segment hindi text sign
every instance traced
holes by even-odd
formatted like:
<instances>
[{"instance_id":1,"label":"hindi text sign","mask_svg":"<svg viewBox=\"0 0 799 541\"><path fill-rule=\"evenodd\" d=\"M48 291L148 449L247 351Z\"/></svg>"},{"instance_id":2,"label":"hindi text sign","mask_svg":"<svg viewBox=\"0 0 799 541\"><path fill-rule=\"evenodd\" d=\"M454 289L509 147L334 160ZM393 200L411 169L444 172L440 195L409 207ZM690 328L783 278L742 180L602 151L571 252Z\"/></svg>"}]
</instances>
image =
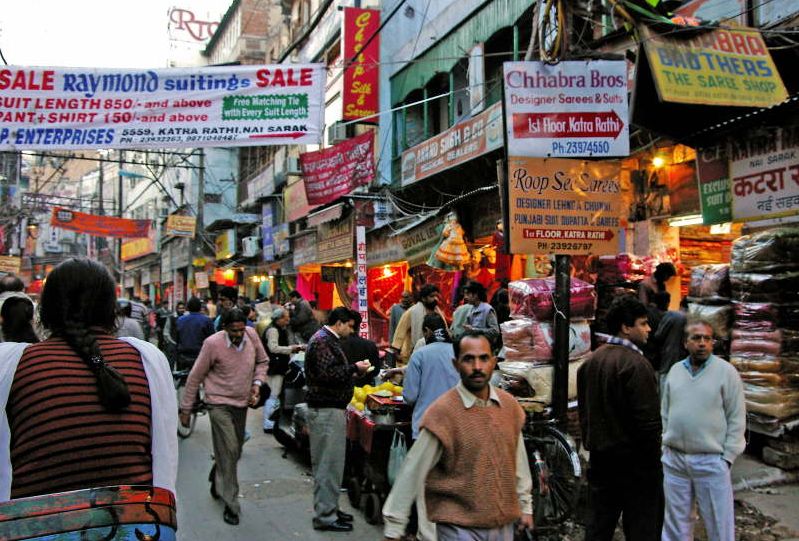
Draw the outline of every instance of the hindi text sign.
<instances>
[{"instance_id":1,"label":"hindi text sign","mask_svg":"<svg viewBox=\"0 0 799 541\"><path fill-rule=\"evenodd\" d=\"M358 225L356 228L356 274L358 298L358 310L362 320L359 330L359 336L366 339L369 339L369 319L368 286L367 253L366 234L366 230L365 226Z\"/></svg>"},{"instance_id":2,"label":"hindi text sign","mask_svg":"<svg viewBox=\"0 0 799 541\"><path fill-rule=\"evenodd\" d=\"M317 151L300 154L299 159L305 185L305 190L308 205L323 205L351 192L354 188L371 183L375 177L374 154L374 133L370 131L333 146Z\"/></svg>"}]
</instances>

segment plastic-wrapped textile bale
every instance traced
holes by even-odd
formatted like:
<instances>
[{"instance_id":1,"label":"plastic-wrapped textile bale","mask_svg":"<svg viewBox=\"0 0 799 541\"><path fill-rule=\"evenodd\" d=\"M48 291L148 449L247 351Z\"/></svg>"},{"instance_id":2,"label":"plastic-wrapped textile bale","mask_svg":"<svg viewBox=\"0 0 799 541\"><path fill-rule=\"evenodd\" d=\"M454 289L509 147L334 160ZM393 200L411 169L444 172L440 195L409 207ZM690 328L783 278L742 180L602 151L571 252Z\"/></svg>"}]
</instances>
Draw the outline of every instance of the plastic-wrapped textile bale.
<instances>
[{"instance_id":1,"label":"plastic-wrapped textile bale","mask_svg":"<svg viewBox=\"0 0 799 541\"><path fill-rule=\"evenodd\" d=\"M546 364L551 363L553 356L554 334L554 326L550 323L539 322L531 318L514 318L500 325L504 348L503 352L504 358L509 361L518 361L536 364ZM576 359L591 351L591 332L587 321L570 322L569 359Z\"/></svg>"},{"instance_id":2,"label":"plastic-wrapped textile bale","mask_svg":"<svg viewBox=\"0 0 799 541\"><path fill-rule=\"evenodd\" d=\"M729 265L725 264L714 264L712 265L702 265L694 267L691 272L691 276L689 286L689 300L707 304L721 303L728 302L731 296L731 291L729 275Z\"/></svg>"},{"instance_id":3,"label":"plastic-wrapped textile bale","mask_svg":"<svg viewBox=\"0 0 799 541\"><path fill-rule=\"evenodd\" d=\"M740 301L760 303L764 302L783 303L794 303L799 302L799 271L782 272L778 274L738 272L732 271L730 275L733 297Z\"/></svg>"},{"instance_id":4,"label":"plastic-wrapped textile bale","mask_svg":"<svg viewBox=\"0 0 799 541\"><path fill-rule=\"evenodd\" d=\"M784 419L799 414L799 388L784 386L773 387L757 385L745 382L743 386L745 395L747 411L770 416L779 419Z\"/></svg>"},{"instance_id":5,"label":"plastic-wrapped textile bale","mask_svg":"<svg viewBox=\"0 0 799 541\"><path fill-rule=\"evenodd\" d=\"M799 227L781 227L741 237L733 242L731 256L731 268L738 272L781 272L793 270L799 270Z\"/></svg>"},{"instance_id":6,"label":"plastic-wrapped textile bale","mask_svg":"<svg viewBox=\"0 0 799 541\"><path fill-rule=\"evenodd\" d=\"M711 323L713 326L717 337L722 340L728 340L730 336L733 309L731 305L707 305L695 303L688 303L688 310L689 315L701 318Z\"/></svg>"},{"instance_id":7,"label":"plastic-wrapped textile bale","mask_svg":"<svg viewBox=\"0 0 799 541\"><path fill-rule=\"evenodd\" d=\"M761 373L765 372L772 373L780 373L799 374L799 357L754 356L750 355L731 354L730 359L730 363L742 374L745 372L754 372Z\"/></svg>"},{"instance_id":8,"label":"plastic-wrapped textile bale","mask_svg":"<svg viewBox=\"0 0 799 541\"><path fill-rule=\"evenodd\" d=\"M540 321L551 321L554 317L554 303L555 281L554 277L521 280L510 282L509 289L512 316L521 316L532 317ZM570 298L571 320L577 320L594 319L596 304L596 294L593 285L578 279L572 279L570 287Z\"/></svg>"},{"instance_id":9,"label":"plastic-wrapped textile bale","mask_svg":"<svg viewBox=\"0 0 799 541\"><path fill-rule=\"evenodd\" d=\"M758 303L733 301L734 317L734 325L736 329L748 331L760 331L765 332L777 330L779 315L779 306L773 303Z\"/></svg>"},{"instance_id":10,"label":"plastic-wrapped textile bale","mask_svg":"<svg viewBox=\"0 0 799 541\"><path fill-rule=\"evenodd\" d=\"M732 354L768 355L772 356L791 355L799 355L799 331L787 329L777 329L773 331L747 331L739 329L733 329L730 351Z\"/></svg>"},{"instance_id":11,"label":"plastic-wrapped textile bale","mask_svg":"<svg viewBox=\"0 0 799 541\"><path fill-rule=\"evenodd\" d=\"M639 281L654 271L657 261L650 256L639 256L632 254L622 253L620 254L607 256L600 256L597 265L597 283L612 284L619 284Z\"/></svg>"},{"instance_id":12,"label":"plastic-wrapped textile bale","mask_svg":"<svg viewBox=\"0 0 799 541\"><path fill-rule=\"evenodd\" d=\"M551 404L552 396L553 366L549 365L534 365L529 363L513 361L504 361L497 364L503 378L514 379L524 379L532 390L526 398L531 398L536 402L546 405ZM577 371L584 361L585 355L569 362L568 371L568 399L573 401L577 396Z\"/></svg>"}]
</instances>

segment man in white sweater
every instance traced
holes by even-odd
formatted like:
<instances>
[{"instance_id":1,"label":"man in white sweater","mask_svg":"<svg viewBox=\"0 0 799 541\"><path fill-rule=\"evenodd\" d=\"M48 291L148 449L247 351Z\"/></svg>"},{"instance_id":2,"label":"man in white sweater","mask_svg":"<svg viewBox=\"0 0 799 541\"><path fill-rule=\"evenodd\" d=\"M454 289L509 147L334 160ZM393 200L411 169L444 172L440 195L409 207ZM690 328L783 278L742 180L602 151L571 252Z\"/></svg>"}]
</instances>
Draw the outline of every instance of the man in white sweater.
<instances>
[{"instance_id":1,"label":"man in white sweater","mask_svg":"<svg viewBox=\"0 0 799 541\"><path fill-rule=\"evenodd\" d=\"M742 382L735 368L724 360L713 355L713 327L705 321L689 321L686 327L686 347L689 357L671 367L666 379L662 399L664 492L666 501L665 517L662 541L681 541L693 539L692 505L695 497L710 541L735 541L733 495L730 470L733 462L745 447L746 411Z\"/></svg>"}]
</instances>

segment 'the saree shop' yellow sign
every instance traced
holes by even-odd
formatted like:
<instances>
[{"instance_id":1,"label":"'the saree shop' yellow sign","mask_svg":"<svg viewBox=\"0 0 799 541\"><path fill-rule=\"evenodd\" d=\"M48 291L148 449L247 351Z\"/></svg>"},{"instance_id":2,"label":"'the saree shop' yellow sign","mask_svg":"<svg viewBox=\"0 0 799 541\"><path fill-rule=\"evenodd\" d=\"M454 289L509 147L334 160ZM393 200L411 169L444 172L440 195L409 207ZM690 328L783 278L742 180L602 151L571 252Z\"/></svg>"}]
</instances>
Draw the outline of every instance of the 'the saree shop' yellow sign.
<instances>
[{"instance_id":1,"label":"'the saree shop' yellow sign","mask_svg":"<svg viewBox=\"0 0 799 541\"><path fill-rule=\"evenodd\" d=\"M678 32L663 36L644 29L646 54L654 79L660 100L668 102L725 106L765 107L780 103L787 98L787 92L769 52L760 33L756 29L742 27L735 29L718 29L685 38Z\"/></svg>"}]
</instances>

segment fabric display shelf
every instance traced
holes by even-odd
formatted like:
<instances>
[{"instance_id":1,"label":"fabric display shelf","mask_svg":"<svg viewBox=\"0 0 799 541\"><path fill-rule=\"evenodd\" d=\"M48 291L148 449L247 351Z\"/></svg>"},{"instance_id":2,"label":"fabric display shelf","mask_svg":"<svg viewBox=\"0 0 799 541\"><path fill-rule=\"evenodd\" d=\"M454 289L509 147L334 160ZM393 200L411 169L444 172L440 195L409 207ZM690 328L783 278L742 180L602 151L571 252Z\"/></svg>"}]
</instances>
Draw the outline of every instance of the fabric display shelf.
<instances>
[{"instance_id":1,"label":"fabric display shelf","mask_svg":"<svg viewBox=\"0 0 799 541\"><path fill-rule=\"evenodd\" d=\"M511 319L500 325L504 347L499 368L502 374L502 387L521 399L523 407L528 404L534 408L549 405L552 399L554 328L556 309L554 302L555 278L550 277L515 281L508 284L511 303ZM571 313L569 343L569 373L568 400L576 399L576 373L583 360L591 352L591 333L589 321L594 318L596 310L596 293L593 285L578 279L572 279L570 291L571 297L570 307Z\"/></svg>"},{"instance_id":2,"label":"fabric display shelf","mask_svg":"<svg viewBox=\"0 0 799 541\"><path fill-rule=\"evenodd\" d=\"M799 227L780 228L742 237L733 243L730 276L734 315L734 323L731 335L730 361L738 369L743 381L748 413L752 422L771 425L775 419L782 423L786 423L799 416Z\"/></svg>"}]
</instances>

